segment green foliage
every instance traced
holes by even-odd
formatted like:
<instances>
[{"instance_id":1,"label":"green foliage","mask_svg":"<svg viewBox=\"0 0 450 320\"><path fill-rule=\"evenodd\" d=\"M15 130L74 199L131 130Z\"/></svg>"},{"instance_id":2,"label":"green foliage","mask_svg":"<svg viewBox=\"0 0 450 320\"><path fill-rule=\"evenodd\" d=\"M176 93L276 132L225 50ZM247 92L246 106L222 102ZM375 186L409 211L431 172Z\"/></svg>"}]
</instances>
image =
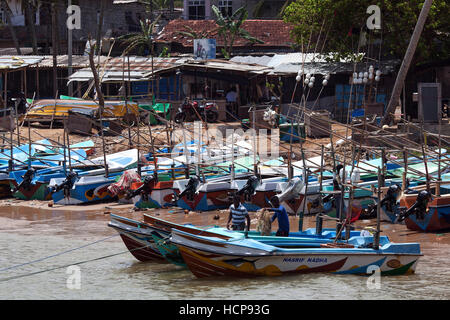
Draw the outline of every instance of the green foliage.
<instances>
[{"instance_id":1,"label":"green foliage","mask_svg":"<svg viewBox=\"0 0 450 320\"><path fill-rule=\"evenodd\" d=\"M370 40L383 39L382 47L383 53L400 59L404 56L423 4L424 0L404 0L398 1L374 0L297 0L284 9L283 19L294 26L292 34L295 41L306 49L308 42L313 42L318 36L323 23L321 42L328 31L328 35L323 51L335 53L329 59L347 58L350 54L356 53L360 36L359 31L368 32ZM432 6L414 57L413 66L431 62L441 61L450 58L450 24L448 20L450 13L450 7L447 0L435 0ZM370 15L366 13L368 6L375 4L381 8L381 30L366 30L366 22Z\"/></svg>"},{"instance_id":2,"label":"green foliage","mask_svg":"<svg viewBox=\"0 0 450 320\"><path fill-rule=\"evenodd\" d=\"M169 48L167 47L163 47L163 48L159 56L159 57L163 57L167 58L171 56L170 55Z\"/></svg>"},{"instance_id":3,"label":"green foliage","mask_svg":"<svg viewBox=\"0 0 450 320\"><path fill-rule=\"evenodd\" d=\"M231 57L234 42L238 37L243 38L253 43L263 43L263 41L256 38L250 35L246 30L242 28L242 25L248 16L248 11L243 7L238 9L229 17L224 17L218 8L213 4L212 10L216 16L216 22L218 26L217 30L218 34L222 39L224 43L224 48L221 49L222 53L227 60Z\"/></svg>"},{"instance_id":4,"label":"green foliage","mask_svg":"<svg viewBox=\"0 0 450 320\"><path fill-rule=\"evenodd\" d=\"M141 31L139 32L131 33L120 37L117 39L121 40L126 47L123 52L123 55L127 55L131 50L137 49L141 54L147 47L153 55L152 49L153 51L153 36L155 25L158 23L160 16L152 22L145 20L140 20Z\"/></svg>"}]
</instances>

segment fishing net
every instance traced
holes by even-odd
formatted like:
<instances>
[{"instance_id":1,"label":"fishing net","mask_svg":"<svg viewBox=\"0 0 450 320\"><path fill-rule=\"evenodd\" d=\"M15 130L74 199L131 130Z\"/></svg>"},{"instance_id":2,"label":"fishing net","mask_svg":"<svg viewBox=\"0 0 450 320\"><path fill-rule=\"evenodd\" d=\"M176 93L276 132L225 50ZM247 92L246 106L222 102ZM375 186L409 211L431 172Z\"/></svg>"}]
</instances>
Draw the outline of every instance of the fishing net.
<instances>
[{"instance_id":1,"label":"fishing net","mask_svg":"<svg viewBox=\"0 0 450 320\"><path fill-rule=\"evenodd\" d=\"M271 234L271 217L272 215L270 211L264 208L262 209L261 209L256 212L257 222L257 231L261 233L261 235L266 236L272 235Z\"/></svg>"}]
</instances>

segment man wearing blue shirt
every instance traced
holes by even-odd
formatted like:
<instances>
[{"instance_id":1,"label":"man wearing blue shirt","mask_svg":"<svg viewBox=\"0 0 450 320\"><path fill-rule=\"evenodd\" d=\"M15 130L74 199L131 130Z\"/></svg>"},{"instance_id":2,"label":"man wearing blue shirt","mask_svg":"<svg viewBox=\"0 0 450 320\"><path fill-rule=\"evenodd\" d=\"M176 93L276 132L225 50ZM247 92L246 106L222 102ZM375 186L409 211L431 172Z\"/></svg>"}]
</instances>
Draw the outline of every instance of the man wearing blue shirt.
<instances>
[{"instance_id":1,"label":"man wearing blue shirt","mask_svg":"<svg viewBox=\"0 0 450 320\"><path fill-rule=\"evenodd\" d=\"M281 204L280 206L279 200L277 196L273 196L270 202L273 207L274 208L269 208L269 210L274 212L274 214L271 219L271 223L272 222L276 219L278 219L278 226L279 226L277 231L276 236L281 236L288 237L289 235L289 228L290 230L288 214L286 210Z\"/></svg>"}]
</instances>

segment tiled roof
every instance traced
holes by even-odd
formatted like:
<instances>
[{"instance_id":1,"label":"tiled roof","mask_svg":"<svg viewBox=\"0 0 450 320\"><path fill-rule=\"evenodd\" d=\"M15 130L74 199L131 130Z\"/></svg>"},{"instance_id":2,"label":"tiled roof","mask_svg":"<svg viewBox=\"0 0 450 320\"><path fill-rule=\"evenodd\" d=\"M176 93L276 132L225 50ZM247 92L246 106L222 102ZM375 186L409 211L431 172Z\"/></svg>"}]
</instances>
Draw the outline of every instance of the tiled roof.
<instances>
[{"instance_id":1,"label":"tiled roof","mask_svg":"<svg viewBox=\"0 0 450 320\"><path fill-rule=\"evenodd\" d=\"M241 27L251 35L265 42L263 44L255 43L254 46L267 46L290 47L293 42L290 36L290 31L294 28L281 20L246 20ZM217 35L217 31L218 26L214 20L187 20L177 19L169 22L164 28L161 33L157 38L157 42L174 42L179 43L186 47L193 47L193 39L184 35L177 34L181 31L188 32L190 30L184 26L192 28L196 33L203 33L207 31L211 32L208 38L215 38L217 41L217 46L223 46L223 42L220 36ZM249 46L249 41L242 38L237 38L234 43L234 47L245 46Z\"/></svg>"}]
</instances>

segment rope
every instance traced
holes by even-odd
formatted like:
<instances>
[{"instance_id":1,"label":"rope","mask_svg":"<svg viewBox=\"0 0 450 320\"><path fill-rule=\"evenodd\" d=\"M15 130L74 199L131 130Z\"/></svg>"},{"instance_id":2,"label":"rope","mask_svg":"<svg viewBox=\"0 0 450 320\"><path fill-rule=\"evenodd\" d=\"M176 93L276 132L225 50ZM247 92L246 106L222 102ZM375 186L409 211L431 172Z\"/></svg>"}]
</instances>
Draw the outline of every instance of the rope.
<instances>
[{"instance_id":1,"label":"rope","mask_svg":"<svg viewBox=\"0 0 450 320\"><path fill-rule=\"evenodd\" d=\"M111 236L82 246L74 248L55 254L45 257L28 262L12 266L6 268L0 269L0 272L3 272L7 270L18 268L23 266L32 264L43 261L47 259L62 255L63 254L77 250L94 244L105 241L114 237L118 236L120 234L116 234L116 235Z\"/></svg>"},{"instance_id":2,"label":"rope","mask_svg":"<svg viewBox=\"0 0 450 320\"><path fill-rule=\"evenodd\" d=\"M116 253L92 259L82 261L65 265L55 267L38 271L30 273L4 278L0 278L0 282L4 282L16 279L34 275L43 273L56 270L59 269L66 268L73 265L79 265L108 258L111 257L119 255L136 250L139 250L150 246L151 245L148 245L144 246Z\"/></svg>"}]
</instances>

